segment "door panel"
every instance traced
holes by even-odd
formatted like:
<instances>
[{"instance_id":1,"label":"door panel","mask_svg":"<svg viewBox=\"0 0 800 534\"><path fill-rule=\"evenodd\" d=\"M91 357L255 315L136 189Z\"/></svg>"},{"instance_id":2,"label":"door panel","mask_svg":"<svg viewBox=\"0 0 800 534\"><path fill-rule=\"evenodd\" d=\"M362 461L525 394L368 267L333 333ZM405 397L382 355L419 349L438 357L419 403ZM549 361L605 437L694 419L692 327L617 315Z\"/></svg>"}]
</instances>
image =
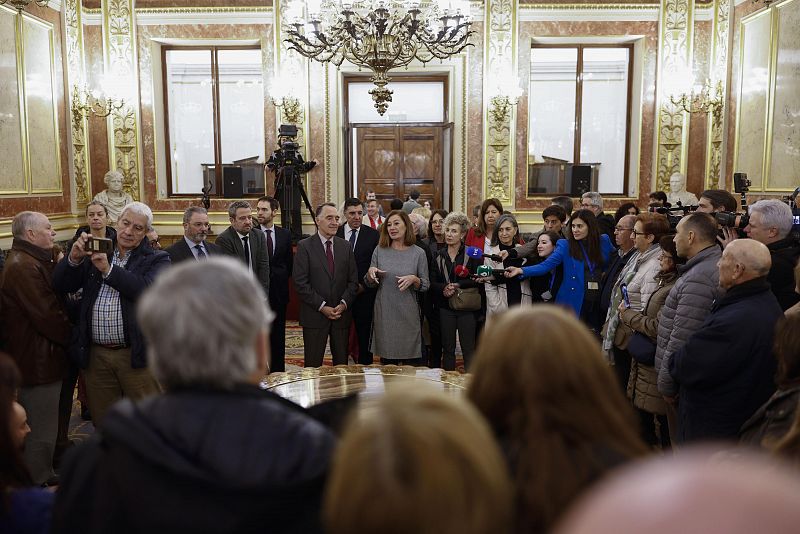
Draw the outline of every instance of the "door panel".
<instances>
[{"instance_id":1,"label":"door panel","mask_svg":"<svg viewBox=\"0 0 800 534\"><path fill-rule=\"evenodd\" d=\"M394 198L404 198L413 189L420 190L422 200L431 200L434 208L442 206L443 159L442 148L443 126L388 126L384 127L357 127L357 164L358 196L363 199L368 189L374 190L378 199L382 202L385 210L389 208L389 201Z\"/></svg>"}]
</instances>

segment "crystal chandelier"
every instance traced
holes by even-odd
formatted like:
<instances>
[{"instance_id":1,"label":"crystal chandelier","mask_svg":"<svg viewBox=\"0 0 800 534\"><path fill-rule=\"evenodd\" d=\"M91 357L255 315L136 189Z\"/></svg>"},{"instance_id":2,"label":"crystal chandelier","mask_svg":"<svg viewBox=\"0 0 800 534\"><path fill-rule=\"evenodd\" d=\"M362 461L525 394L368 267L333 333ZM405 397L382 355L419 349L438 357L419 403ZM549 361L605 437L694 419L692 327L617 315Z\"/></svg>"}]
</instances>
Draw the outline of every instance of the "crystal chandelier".
<instances>
[{"instance_id":1,"label":"crystal chandelier","mask_svg":"<svg viewBox=\"0 0 800 534\"><path fill-rule=\"evenodd\" d=\"M392 99L393 91L385 87L389 81L388 72L393 69L406 66L416 59L424 64L435 59L445 59L460 52L470 44L469 39L472 34L468 0L304 0L294 0L289 8L289 24L285 41L302 56L321 62L329 62L339 66L346 60L359 67L372 71L371 81L377 86L369 91L379 114L383 115Z\"/></svg>"},{"instance_id":2,"label":"crystal chandelier","mask_svg":"<svg viewBox=\"0 0 800 534\"><path fill-rule=\"evenodd\" d=\"M16 8L20 12L24 10L29 4L34 3L40 7L46 7L49 1L50 0L0 0L0 5L8 4L12 7Z\"/></svg>"}]
</instances>

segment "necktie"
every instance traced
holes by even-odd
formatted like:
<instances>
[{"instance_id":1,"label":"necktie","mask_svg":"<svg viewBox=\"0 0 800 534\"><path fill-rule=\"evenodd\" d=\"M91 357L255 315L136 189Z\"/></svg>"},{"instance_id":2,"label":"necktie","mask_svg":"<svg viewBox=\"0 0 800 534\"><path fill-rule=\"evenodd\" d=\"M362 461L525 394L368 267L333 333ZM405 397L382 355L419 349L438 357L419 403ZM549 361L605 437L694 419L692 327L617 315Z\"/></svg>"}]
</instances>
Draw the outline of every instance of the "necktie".
<instances>
[{"instance_id":1,"label":"necktie","mask_svg":"<svg viewBox=\"0 0 800 534\"><path fill-rule=\"evenodd\" d=\"M351 230L350 236L349 239L349 243L351 247L352 250L354 250L356 241L357 234L357 230Z\"/></svg>"},{"instance_id":2,"label":"necktie","mask_svg":"<svg viewBox=\"0 0 800 534\"><path fill-rule=\"evenodd\" d=\"M250 266L250 250L248 242L249 235L246 235L242 238L244 250L244 258L246 265L247 263L248 269Z\"/></svg>"},{"instance_id":3,"label":"necktie","mask_svg":"<svg viewBox=\"0 0 800 534\"><path fill-rule=\"evenodd\" d=\"M197 259L200 260L205 259L208 257L207 256L203 250L202 245L198 244L193 247L197 250Z\"/></svg>"},{"instance_id":4,"label":"necktie","mask_svg":"<svg viewBox=\"0 0 800 534\"><path fill-rule=\"evenodd\" d=\"M369 219L372 229L376 229L376 223L375 219L374 219L370 217Z\"/></svg>"},{"instance_id":5,"label":"necktie","mask_svg":"<svg viewBox=\"0 0 800 534\"><path fill-rule=\"evenodd\" d=\"M266 231L265 229L266 236L266 240L268 251L268 255L270 260L272 259L273 255L273 241L271 235L272 231L271 229L267 229Z\"/></svg>"},{"instance_id":6,"label":"necktie","mask_svg":"<svg viewBox=\"0 0 800 534\"><path fill-rule=\"evenodd\" d=\"M334 261L332 249L332 243L329 239L326 243L326 254L329 271L332 277L334 274Z\"/></svg>"}]
</instances>

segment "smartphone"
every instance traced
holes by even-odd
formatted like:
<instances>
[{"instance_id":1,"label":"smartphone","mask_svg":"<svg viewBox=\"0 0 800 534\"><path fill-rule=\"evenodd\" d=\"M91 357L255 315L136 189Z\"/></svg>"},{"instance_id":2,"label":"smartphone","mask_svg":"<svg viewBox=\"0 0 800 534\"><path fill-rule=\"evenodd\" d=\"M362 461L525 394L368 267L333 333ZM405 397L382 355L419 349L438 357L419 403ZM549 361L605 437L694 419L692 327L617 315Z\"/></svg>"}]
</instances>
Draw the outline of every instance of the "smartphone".
<instances>
[{"instance_id":1,"label":"smartphone","mask_svg":"<svg viewBox=\"0 0 800 534\"><path fill-rule=\"evenodd\" d=\"M623 296L623 300L626 308L630 308L630 303L627 285L623 283L620 287Z\"/></svg>"},{"instance_id":2,"label":"smartphone","mask_svg":"<svg viewBox=\"0 0 800 534\"><path fill-rule=\"evenodd\" d=\"M97 252L101 252L107 254L111 253L113 250L113 240L106 238L97 238L89 235L85 248L86 252L92 253Z\"/></svg>"}]
</instances>

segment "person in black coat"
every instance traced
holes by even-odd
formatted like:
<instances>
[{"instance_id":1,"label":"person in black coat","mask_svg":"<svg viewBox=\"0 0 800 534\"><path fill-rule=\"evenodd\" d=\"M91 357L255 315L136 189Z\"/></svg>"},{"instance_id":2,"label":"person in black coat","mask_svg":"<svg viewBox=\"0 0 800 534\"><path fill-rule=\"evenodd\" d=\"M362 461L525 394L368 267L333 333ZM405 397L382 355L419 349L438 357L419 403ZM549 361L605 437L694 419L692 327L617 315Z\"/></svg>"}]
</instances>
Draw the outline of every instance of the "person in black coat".
<instances>
[{"instance_id":1,"label":"person in black coat","mask_svg":"<svg viewBox=\"0 0 800 534\"><path fill-rule=\"evenodd\" d=\"M379 232L363 224L363 206L360 200L354 197L346 200L344 206L345 224L338 229L337 236L349 242L355 255L358 279L358 288L352 310L354 326L358 340L358 364L369 365L373 363L373 355L370 350L370 338L372 327L374 303L377 289L367 287L363 280L370 266L373 253L379 242Z\"/></svg>"},{"instance_id":2,"label":"person in black coat","mask_svg":"<svg viewBox=\"0 0 800 534\"><path fill-rule=\"evenodd\" d=\"M781 309L766 279L771 263L769 252L766 246L752 239L735 240L725 248L719 264L719 284L728 291L714 306L711 313L698 331L689 338L682 348L673 354L669 364L669 371L679 388L677 441L682 442L704 440L735 439L742 425L770 396L776 388L774 381L776 362L772 353L775 324L782 315Z\"/></svg>"},{"instance_id":3,"label":"person in black coat","mask_svg":"<svg viewBox=\"0 0 800 534\"><path fill-rule=\"evenodd\" d=\"M204 259L210 255L224 254L223 250L216 244L208 242L206 238L210 230L208 214L204 207L193 206L185 210L183 217L184 237L165 249L169 255L173 264L191 259L196 260Z\"/></svg>"},{"instance_id":4,"label":"person in black coat","mask_svg":"<svg viewBox=\"0 0 800 534\"><path fill-rule=\"evenodd\" d=\"M54 533L114 533L189 532L195 533L242 532L321 533L319 514L326 477L336 439L331 430L313 418L307 410L257 386L266 372L269 352L266 342L271 316L256 280L240 261L220 256L201 262L185 262L164 273L139 301L138 319L149 342L149 355L154 373L166 392L135 403L128 398L111 408L104 425L90 441L73 449L66 457L53 514ZM198 313L213 309L213 321L198 320Z\"/></svg>"},{"instance_id":5,"label":"person in black coat","mask_svg":"<svg viewBox=\"0 0 800 534\"><path fill-rule=\"evenodd\" d=\"M271 361L270 372L285 372L285 334L286 312L289 301L289 280L292 274L293 256L291 237L291 232L274 224L274 220L280 208L279 200L265 195L257 200L256 224L253 226L264 233L270 265L269 302L275 315L270 332Z\"/></svg>"}]
</instances>

